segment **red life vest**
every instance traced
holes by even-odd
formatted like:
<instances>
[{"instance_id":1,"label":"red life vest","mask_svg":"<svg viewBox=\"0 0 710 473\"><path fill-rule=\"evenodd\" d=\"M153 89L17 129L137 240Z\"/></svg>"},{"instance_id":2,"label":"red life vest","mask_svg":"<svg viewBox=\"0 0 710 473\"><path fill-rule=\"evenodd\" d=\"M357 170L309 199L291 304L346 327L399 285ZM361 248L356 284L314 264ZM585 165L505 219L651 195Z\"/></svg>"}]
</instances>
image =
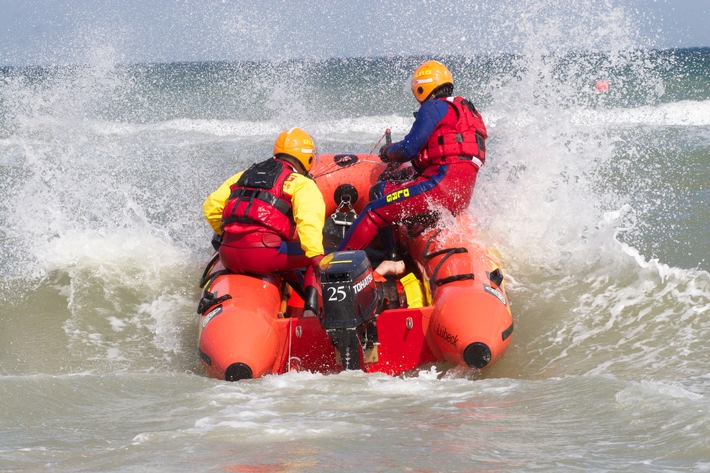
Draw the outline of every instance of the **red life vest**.
<instances>
[{"instance_id":1,"label":"red life vest","mask_svg":"<svg viewBox=\"0 0 710 473\"><path fill-rule=\"evenodd\" d=\"M296 171L281 160L271 159L252 165L231 188L231 194L225 205L222 215L222 229L227 232L241 230L254 225L264 227L276 233L284 239L289 240L294 239L296 229L292 214L291 197L283 193L283 184L287 177Z\"/></svg>"},{"instance_id":2,"label":"red life vest","mask_svg":"<svg viewBox=\"0 0 710 473\"><path fill-rule=\"evenodd\" d=\"M435 165L458 162L462 160L470 160L479 167L485 163L485 141L487 137L487 131L481 115L469 101L461 97L457 96L438 99L447 102L450 106L448 113L435 129L424 147L415 159L413 164L419 169L423 169L430 165ZM446 122L452 123L456 119L455 126L446 126Z\"/></svg>"}]
</instances>

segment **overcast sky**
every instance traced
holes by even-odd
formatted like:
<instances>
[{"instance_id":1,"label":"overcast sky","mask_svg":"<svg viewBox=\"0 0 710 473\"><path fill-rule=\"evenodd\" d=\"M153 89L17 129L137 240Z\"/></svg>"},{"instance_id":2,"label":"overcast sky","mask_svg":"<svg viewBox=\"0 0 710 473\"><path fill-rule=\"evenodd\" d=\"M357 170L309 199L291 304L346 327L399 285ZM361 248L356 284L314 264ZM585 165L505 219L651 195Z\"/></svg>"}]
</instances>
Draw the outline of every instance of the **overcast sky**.
<instances>
[{"instance_id":1,"label":"overcast sky","mask_svg":"<svg viewBox=\"0 0 710 473\"><path fill-rule=\"evenodd\" d=\"M0 0L0 65L15 65L85 63L98 54L108 55L111 60L130 63L214 60L312 58L425 54L467 54L526 51L532 48L613 50L629 47L656 48L710 46L710 0L448 0L279 0Z\"/></svg>"}]
</instances>

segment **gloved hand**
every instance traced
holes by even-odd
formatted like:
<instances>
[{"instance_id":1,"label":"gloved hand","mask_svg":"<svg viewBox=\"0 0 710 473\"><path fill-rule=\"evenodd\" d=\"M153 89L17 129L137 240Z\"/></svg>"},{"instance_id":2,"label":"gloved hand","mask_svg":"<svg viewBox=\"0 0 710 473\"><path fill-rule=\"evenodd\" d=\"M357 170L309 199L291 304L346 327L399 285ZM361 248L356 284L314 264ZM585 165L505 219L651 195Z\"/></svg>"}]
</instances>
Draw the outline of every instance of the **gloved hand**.
<instances>
[{"instance_id":1,"label":"gloved hand","mask_svg":"<svg viewBox=\"0 0 710 473\"><path fill-rule=\"evenodd\" d=\"M416 178L418 174L415 169L411 166L403 166L399 163L390 163L386 169L382 172L378 179L380 181L407 181L412 180Z\"/></svg>"},{"instance_id":2,"label":"gloved hand","mask_svg":"<svg viewBox=\"0 0 710 473\"><path fill-rule=\"evenodd\" d=\"M311 258L311 265L315 267L319 266L319 265L321 261L324 257L326 255L318 255Z\"/></svg>"},{"instance_id":3,"label":"gloved hand","mask_svg":"<svg viewBox=\"0 0 710 473\"><path fill-rule=\"evenodd\" d=\"M380 160L385 163L389 163L391 159L390 158L387 151L391 144L385 144L380 148L379 155Z\"/></svg>"}]
</instances>

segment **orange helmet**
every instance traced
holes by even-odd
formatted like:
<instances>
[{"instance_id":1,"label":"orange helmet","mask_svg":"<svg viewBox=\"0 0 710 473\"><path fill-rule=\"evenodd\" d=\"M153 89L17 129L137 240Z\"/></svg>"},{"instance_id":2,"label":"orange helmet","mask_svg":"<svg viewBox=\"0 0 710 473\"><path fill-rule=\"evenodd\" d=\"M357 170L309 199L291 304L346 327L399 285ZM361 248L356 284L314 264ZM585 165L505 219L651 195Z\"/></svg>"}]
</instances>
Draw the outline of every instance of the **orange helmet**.
<instances>
[{"instance_id":1,"label":"orange helmet","mask_svg":"<svg viewBox=\"0 0 710 473\"><path fill-rule=\"evenodd\" d=\"M273 155L285 154L293 157L301 162L307 172L310 170L316 158L316 147L313 138L307 133L299 128L291 128L280 133L274 144Z\"/></svg>"},{"instance_id":2,"label":"orange helmet","mask_svg":"<svg viewBox=\"0 0 710 473\"><path fill-rule=\"evenodd\" d=\"M449 70L442 63L431 60L424 63L417 68L412 77L411 84L411 89L415 97L419 103L424 102L436 88L445 84L449 84L453 87L454 83L453 78Z\"/></svg>"}]
</instances>

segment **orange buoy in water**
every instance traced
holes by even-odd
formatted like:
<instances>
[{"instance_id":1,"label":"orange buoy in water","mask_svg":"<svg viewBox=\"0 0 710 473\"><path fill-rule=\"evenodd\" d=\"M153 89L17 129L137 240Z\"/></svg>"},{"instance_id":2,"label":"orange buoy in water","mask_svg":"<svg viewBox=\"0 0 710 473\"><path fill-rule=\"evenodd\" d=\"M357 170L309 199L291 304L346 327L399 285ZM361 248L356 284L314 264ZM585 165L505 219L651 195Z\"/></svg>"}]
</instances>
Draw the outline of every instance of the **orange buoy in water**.
<instances>
[{"instance_id":1,"label":"orange buoy in water","mask_svg":"<svg viewBox=\"0 0 710 473\"><path fill-rule=\"evenodd\" d=\"M597 80L595 84L595 87L598 92L605 92L609 89L610 85L611 84L607 81L603 80Z\"/></svg>"}]
</instances>

